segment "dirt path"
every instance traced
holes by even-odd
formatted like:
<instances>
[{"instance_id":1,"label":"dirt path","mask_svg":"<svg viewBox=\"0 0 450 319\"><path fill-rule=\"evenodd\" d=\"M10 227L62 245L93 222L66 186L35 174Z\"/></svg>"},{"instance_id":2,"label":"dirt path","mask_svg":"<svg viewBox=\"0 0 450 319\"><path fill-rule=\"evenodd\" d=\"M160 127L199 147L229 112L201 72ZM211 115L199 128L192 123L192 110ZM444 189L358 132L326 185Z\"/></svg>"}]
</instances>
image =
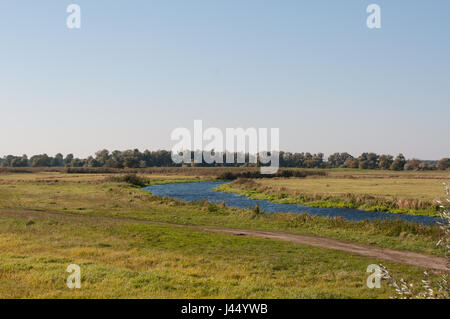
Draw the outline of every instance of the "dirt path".
<instances>
[{"instance_id":1,"label":"dirt path","mask_svg":"<svg viewBox=\"0 0 450 319\"><path fill-rule=\"evenodd\" d=\"M328 238L297 234L280 232L253 230L242 230L217 227L198 227L201 229L209 231L217 231L236 235L257 237L290 242L324 248L338 250L364 256L416 266L442 271L449 272L446 259L438 257L405 251L400 251L346 242Z\"/></svg>"},{"instance_id":2,"label":"dirt path","mask_svg":"<svg viewBox=\"0 0 450 319\"><path fill-rule=\"evenodd\" d=\"M148 221L139 219L106 217L64 212L45 211L33 210L0 210L0 217L19 218L28 218L32 217L39 218L47 217L68 218L84 219L114 222L126 222L143 224L166 225L189 228L204 231L224 233L237 236L244 236L255 237L288 242L342 251L368 257L421 267L439 271L450 272L445 258L405 251L394 250L347 242L334 239L315 236L274 231L270 231L247 229L238 229L223 227L189 225L164 222Z\"/></svg>"}]
</instances>

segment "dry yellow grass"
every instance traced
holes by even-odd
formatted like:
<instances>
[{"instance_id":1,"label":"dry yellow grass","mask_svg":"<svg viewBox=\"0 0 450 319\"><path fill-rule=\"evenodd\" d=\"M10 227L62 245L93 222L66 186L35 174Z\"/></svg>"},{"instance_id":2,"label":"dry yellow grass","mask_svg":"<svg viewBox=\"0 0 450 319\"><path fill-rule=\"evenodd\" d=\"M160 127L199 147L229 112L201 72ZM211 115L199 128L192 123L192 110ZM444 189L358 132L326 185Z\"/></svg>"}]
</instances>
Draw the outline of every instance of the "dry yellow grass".
<instances>
[{"instance_id":1,"label":"dry yellow grass","mask_svg":"<svg viewBox=\"0 0 450 319\"><path fill-rule=\"evenodd\" d=\"M293 193L303 193L312 194L317 193L339 195L350 193L354 194L378 196L391 198L394 197L413 199L433 200L442 195L443 188L442 183L447 180L445 177L433 179L425 178L376 178L372 177L356 178L320 177L321 178L287 179L269 179L259 180L258 184L281 190L286 190Z\"/></svg>"}]
</instances>

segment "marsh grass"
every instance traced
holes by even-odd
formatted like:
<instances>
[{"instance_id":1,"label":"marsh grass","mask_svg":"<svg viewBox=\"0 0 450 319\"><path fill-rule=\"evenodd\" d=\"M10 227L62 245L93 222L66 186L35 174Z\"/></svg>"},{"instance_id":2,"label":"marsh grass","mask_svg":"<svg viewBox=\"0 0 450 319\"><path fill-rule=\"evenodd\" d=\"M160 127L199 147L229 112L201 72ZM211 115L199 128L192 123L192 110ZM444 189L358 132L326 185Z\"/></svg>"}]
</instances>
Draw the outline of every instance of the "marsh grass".
<instances>
[{"instance_id":1,"label":"marsh grass","mask_svg":"<svg viewBox=\"0 0 450 319\"><path fill-rule=\"evenodd\" d=\"M349 184L345 181L345 187L340 188L339 183L335 180L325 179L315 179L304 182L302 179L279 179L272 181L256 181L252 179L239 178L230 184L222 185L215 190L219 191L235 193L255 199L267 200L281 203L300 204L314 207L345 208L357 209L371 211L378 211L394 213L403 213L415 215L439 216L439 205L431 199L426 198L422 199L411 198L409 194L387 195L381 194L385 185L385 181L378 181L372 186L374 187L373 194L367 194L361 193L358 189L362 183L355 181ZM331 192L330 187L330 181L334 182L334 189L345 189L347 186L347 192ZM401 189L405 187L412 187L407 185L400 185L397 189ZM423 185L428 185L430 182L422 182ZM355 188L355 192L350 190Z\"/></svg>"},{"instance_id":2,"label":"marsh grass","mask_svg":"<svg viewBox=\"0 0 450 319\"><path fill-rule=\"evenodd\" d=\"M227 171L218 175L217 180L226 180L247 179L260 179L275 178L279 177L288 178L293 177L300 178L304 178L308 176L325 176L328 174L324 171L314 170L289 170L283 169L285 170L281 170L274 174L263 174L259 171L241 171L235 172L231 171Z\"/></svg>"},{"instance_id":3,"label":"marsh grass","mask_svg":"<svg viewBox=\"0 0 450 319\"><path fill-rule=\"evenodd\" d=\"M450 296L450 288L448 282L448 274L441 274L437 280L434 280L428 271L424 271L422 279L419 284L411 282L403 278L398 279L397 275L392 275L386 266L381 265L381 271L379 275L381 279L388 281L391 287L395 288L395 295L391 296L391 298L398 299L448 299ZM443 247L445 252L444 256L447 258L447 268L450 268L450 207L449 186L447 182L444 182L446 198L443 200L436 200L441 210L440 214L441 218L439 224L441 231L441 237L437 243L437 246Z\"/></svg>"},{"instance_id":4,"label":"marsh grass","mask_svg":"<svg viewBox=\"0 0 450 319\"><path fill-rule=\"evenodd\" d=\"M132 174L118 175L111 176L107 179L113 182L123 182L136 187L142 187L150 185L150 181L149 179L139 175L131 173Z\"/></svg>"}]
</instances>

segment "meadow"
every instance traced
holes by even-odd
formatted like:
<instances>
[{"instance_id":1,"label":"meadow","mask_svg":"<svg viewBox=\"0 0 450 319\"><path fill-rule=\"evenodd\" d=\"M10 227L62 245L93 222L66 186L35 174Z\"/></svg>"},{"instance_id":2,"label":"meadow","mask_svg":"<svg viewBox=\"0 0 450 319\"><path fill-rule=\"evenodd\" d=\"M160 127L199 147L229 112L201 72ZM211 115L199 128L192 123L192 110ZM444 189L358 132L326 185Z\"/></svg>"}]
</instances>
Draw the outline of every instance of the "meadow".
<instances>
[{"instance_id":1,"label":"meadow","mask_svg":"<svg viewBox=\"0 0 450 319\"><path fill-rule=\"evenodd\" d=\"M441 235L439 228L403 222L350 222L339 219L312 217L305 214L269 214L204 202L188 203L157 197L114 176L122 176L113 173L69 174L63 171L33 171L17 172L5 171L0 174L0 298L388 298L394 291L386 284L380 289L367 289L367 265L380 263L409 280L421 280L423 268L378 259L335 250L273 240L203 230L197 226L217 226L237 229L257 229L325 237L370 246L417 252L441 257L443 251L434 245ZM150 183L166 183L214 179L221 171L195 168L191 169L149 170L141 171L139 175ZM66 285L68 264L79 264L82 272L82 289L69 289ZM264 180L263 182L279 182L282 180Z\"/></svg>"}]
</instances>

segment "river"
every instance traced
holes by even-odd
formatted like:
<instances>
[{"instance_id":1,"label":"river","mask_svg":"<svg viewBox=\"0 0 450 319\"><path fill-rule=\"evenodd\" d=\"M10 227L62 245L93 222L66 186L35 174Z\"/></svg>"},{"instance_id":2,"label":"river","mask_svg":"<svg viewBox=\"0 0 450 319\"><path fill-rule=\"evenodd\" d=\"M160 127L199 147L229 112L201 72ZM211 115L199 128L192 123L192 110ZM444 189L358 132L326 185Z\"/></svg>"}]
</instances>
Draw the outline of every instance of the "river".
<instances>
[{"instance_id":1,"label":"river","mask_svg":"<svg viewBox=\"0 0 450 319\"><path fill-rule=\"evenodd\" d=\"M236 194L211 191L213 189L227 182L209 181L208 182L176 183L149 186L144 188L153 194L159 196L166 196L190 202L195 201L206 200L213 203L221 203L223 200L227 206L247 209L252 208L258 205L261 210L268 213L284 212L299 213L306 213L310 215L333 217L341 217L347 220L354 221L381 219L398 219L425 224L432 224L437 222L440 218L424 216L418 216L403 214L395 214L382 212L366 211L354 209L334 208L324 208L312 207L296 204L282 204L264 200L256 200Z\"/></svg>"}]
</instances>

